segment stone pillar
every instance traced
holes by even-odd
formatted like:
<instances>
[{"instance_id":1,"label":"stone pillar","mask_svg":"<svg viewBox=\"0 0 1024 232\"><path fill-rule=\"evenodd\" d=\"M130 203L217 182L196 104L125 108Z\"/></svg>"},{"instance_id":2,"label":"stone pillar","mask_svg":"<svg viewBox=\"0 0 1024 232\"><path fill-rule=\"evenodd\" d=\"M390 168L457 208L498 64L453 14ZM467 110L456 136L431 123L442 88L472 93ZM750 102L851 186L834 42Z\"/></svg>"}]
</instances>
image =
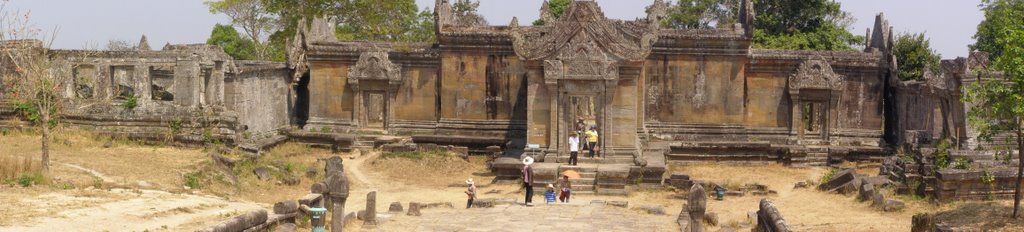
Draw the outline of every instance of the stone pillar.
<instances>
[{"instance_id":1,"label":"stone pillar","mask_svg":"<svg viewBox=\"0 0 1024 232\"><path fill-rule=\"evenodd\" d=\"M700 184L694 184L689 193L688 205L688 209L690 218L690 232L704 232L703 220L706 209L707 198L707 194L704 189Z\"/></svg>"},{"instance_id":2,"label":"stone pillar","mask_svg":"<svg viewBox=\"0 0 1024 232\"><path fill-rule=\"evenodd\" d=\"M338 156L334 156L329 158L325 159L325 174L328 178L328 181L332 173L339 172L343 172L343 160ZM330 183L323 183L327 187L324 192L325 196L323 202L327 206L332 206L332 201L331 197L327 197L332 189L329 186Z\"/></svg>"},{"instance_id":3,"label":"stone pillar","mask_svg":"<svg viewBox=\"0 0 1024 232\"><path fill-rule=\"evenodd\" d=\"M342 171L334 171L328 178L327 183L329 191L329 196L332 208L331 227L331 232L339 232L343 231L345 220L344 207L349 193L348 188L348 180Z\"/></svg>"},{"instance_id":4,"label":"stone pillar","mask_svg":"<svg viewBox=\"0 0 1024 232\"><path fill-rule=\"evenodd\" d=\"M363 217L364 219L364 226L377 226L376 213L376 191L372 191L367 193L366 202L366 206Z\"/></svg>"}]
</instances>

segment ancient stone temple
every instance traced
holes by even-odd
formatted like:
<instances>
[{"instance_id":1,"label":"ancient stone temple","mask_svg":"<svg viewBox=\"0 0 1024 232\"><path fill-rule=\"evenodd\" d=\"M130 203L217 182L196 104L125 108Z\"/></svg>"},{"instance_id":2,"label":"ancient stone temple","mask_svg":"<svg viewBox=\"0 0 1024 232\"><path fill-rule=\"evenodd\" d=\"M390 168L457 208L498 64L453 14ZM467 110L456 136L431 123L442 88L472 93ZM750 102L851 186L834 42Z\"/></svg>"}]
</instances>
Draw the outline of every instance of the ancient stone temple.
<instances>
[{"instance_id":1,"label":"ancient stone temple","mask_svg":"<svg viewBox=\"0 0 1024 232\"><path fill-rule=\"evenodd\" d=\"M419 44L321 40L305 40L303 58L296 66L308 67L308 73L298 73L298 109L308 105L308 112L299 112L306 128L338 132L377 131L414 136L414 140L432 142L472 140L521 150L527 144L537 144L543 153L561 158L568 154L566 141L579 120L598 129L604 160L629 162L654 146L645 146L650 141L673 141L669 158L682 160L727 159L756 160L774 162L824 162L826 156L883 155L884 92L893 67L891 29L880 15L864 52L823 52L770 50L751 48L753 18L750 1L744 1L737 25L715 29L668 29L658 26L667 6L662 0L653 2L646 17L630 21L608 19L596 1L576 1L559 17L554 17L545 6L541 10L542 26L526 26L513 19L508 26L479 25L459 19L446 0L436 1L437 44Z\"/></svg>"}]
</instances>

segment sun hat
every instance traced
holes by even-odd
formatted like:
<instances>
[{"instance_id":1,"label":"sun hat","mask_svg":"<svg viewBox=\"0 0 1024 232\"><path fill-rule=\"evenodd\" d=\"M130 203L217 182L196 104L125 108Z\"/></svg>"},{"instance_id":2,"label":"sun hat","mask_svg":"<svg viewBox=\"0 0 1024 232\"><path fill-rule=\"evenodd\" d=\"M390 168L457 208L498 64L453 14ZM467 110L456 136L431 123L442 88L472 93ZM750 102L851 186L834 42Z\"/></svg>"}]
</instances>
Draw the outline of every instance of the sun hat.
<instances>
[{"instance_id":1,"label":"sun hat","mask_svg":"<svg viewBox=\"0 0 1024 232\"><path fill-rule=\"evenodd\" d=\"M474 182L471 178L465 181L467 183L465 184L472 185L474 184Z\"/></svg>"},{"instance_id":2,"label":"sun hat","mask_svg":"<svg viewBox=\"0 0 1024 232\"><path fill-rule=\"evenodd\" d=\"M523 164L528 166L534 163L534 159L532 157L528 156L522 160Z\"/></svg>"}]
</instances>

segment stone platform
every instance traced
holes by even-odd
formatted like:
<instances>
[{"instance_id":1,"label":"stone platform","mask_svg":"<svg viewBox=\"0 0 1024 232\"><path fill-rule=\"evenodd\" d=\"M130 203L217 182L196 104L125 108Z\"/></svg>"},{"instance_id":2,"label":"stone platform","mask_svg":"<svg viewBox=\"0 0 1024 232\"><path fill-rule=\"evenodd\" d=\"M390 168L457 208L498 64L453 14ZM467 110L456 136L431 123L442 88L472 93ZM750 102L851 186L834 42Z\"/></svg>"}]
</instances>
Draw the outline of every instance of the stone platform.
<instances>
[{"instance_id":1,"label":"stone platform","mask_svg":"<svg viewBox=\"0 0 1024 232\"><path fill-rule=\"evenodd\" d=\"M492 208L452 209L443 209L424 211L421 217L399 216L378 229L382 231L680 231L675 223L676 215L651 215L635 210L600 204L592 204L588 203L575 204L553 204L547 205L542 203L532 207L528 207L520 205L498 205Z\"/></svg>"}]
</instances>

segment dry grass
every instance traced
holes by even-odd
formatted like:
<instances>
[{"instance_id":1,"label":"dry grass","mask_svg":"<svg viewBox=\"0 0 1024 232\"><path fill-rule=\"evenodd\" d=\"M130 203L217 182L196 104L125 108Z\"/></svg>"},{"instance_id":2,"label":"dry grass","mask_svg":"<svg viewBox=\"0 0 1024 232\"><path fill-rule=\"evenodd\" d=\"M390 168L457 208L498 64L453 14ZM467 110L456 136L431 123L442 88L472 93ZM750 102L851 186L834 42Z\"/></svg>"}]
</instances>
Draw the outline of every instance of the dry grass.
<instances>
[{"instance_id":1,"label":"dry grass","mask_svg":"<svg viewBox=\"0 0 1024 232\"><path fill-rule=\"evenodd\" d=\"M486 157L474 156L467 161L451 154L431 155L427 154L418 159L398 157L380 158L370 161L370 168L384 177L401 183L405 185L433 188L433 187L462 186L467 178L473 178L476 183L481 184L489 183L494 178L485 167Z\"/></svg>"},{"instance_id":2,"label":"dry grass","mask_svg":"<svg viewBox=\"0 0 1024 232\"><path fill-rule=\"evenodd\" d=\"M1020 219L1012 219L1013 203L1009 200L1001 201L960 203L955 207L935 214L935 220L951 226L973 228L979 228L985 231L1024 231L1024 220Z\"/></svg>"},{"instance_id":3,"label":"dry grass","mask_svg":"<svg viewBox=\"0 0 1024 232\"><path fill-rule=\"evenodd\" d=\"M40 174L42 169L41 164L38 160L18 155L0 155L0 183L5 183L12 182L24 174Z\"/></svg>"}]
</instances>

